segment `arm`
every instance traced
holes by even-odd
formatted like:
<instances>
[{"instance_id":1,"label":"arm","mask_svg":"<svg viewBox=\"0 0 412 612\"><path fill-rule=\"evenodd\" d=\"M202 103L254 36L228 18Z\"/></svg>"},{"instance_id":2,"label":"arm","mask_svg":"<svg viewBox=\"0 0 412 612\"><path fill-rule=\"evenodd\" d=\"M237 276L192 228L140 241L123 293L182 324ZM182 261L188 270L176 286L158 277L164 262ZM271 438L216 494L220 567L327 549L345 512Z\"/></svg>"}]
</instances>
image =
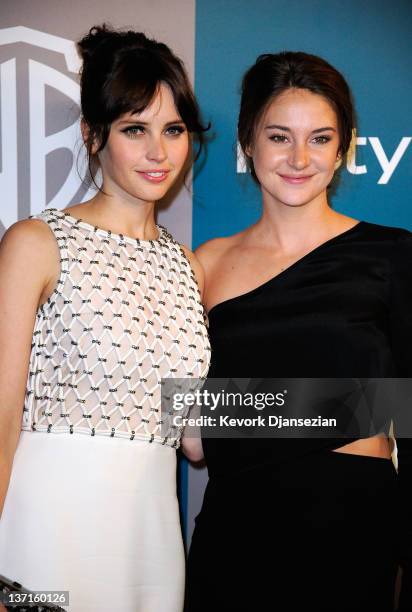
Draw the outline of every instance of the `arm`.
<instances>
[{"instance_id":1,"label":"arm","mask_svg":"<svg viewBox=\"0 0 412 612\"><path fill-rule=\"evenodd\" d=\"M209 303L209 297L212 286L211 279L214 278L224 254L228 247L227 238L217 238L206 242L196 249L195 254L182 246L188 259L197 278L202 300L206 308ZM199 436L188 438L182 437L182 449L186 456L192 461L201 461L204 457L201 439L199 431ZM195 430L192 426L191 431Z\"/></svg>"},{"instance_id":2,"label":"arm","mask_svg":"<svg viewBox=\"0 0 412 612\"><path fill-rule=\"evenodd\" d=\"M2 511L8 487L14 455L20 435L22 416L35 316L41 296L53 278L53 263L58 264L58 249L49 229L44 222L37 220L27 220L16 223L6 232L0 245L0 430L0 515ZM54 248L56 252L56 261L51 256Z\"/></svg>"},{"instance_id":3,"label":"arm","mask_svg":"<svg viewBox=\"0 0 412 612\"><path fill-rule=\"evenodd\" d=\"M412 234L406 233L394 247L391 276L391 344L398 377L405 379L405 403L403 402L394 418L394 425L398 455L398 476L400 499L401 539L400 543L401 553L400 563L402 568L402 581L398 612L408 611L412 609L412 426L412 406L410 402L411 394L409 389L412 385Z\"/></svg>"},{"instance_id":4,"label":"arm","mask_svg":"<svg viewBox=\"0 0 412 612\"><path fill-rule=\"evenodd\" d=\"M193 462L198 462L202 460L204 456L200 432L198 437L186 437L184 433L183 434L181 444L182 451L189 460ZM195 254L186 247L181 245L184 252L191 266L196 278L201 296L203 300L204 284L204 271ZM191 431L195 430L191 427Z\"/></svg>"},{"instance_id":5,"label":"arm","mask_svg":"<svg viewBox=\"0 0 412 612\"><path fill-rule=\"evenodd\" d=\"M210 306L211 289L213 288L212 280L215 276L223 256L228 247L228 238L218 238L207 241L197 248L194 254L187 250L185 252L198 279L199 288L201 292L201 298L206 309ZM198 437L182 438L182 450L191 461L198 461L203 460L204 456L200 432ZM190 431L194 431L193 427Z\"/></svg>"}]
</instances>

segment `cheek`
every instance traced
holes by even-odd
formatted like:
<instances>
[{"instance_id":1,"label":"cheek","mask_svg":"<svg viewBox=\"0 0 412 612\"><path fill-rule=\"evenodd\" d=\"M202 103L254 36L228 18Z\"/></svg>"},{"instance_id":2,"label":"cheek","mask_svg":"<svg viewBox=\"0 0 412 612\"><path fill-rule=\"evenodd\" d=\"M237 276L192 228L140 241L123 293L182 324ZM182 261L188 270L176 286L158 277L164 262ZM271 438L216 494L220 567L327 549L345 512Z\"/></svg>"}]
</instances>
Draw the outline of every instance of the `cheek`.
<instances>
[{"instance_id":1,"label":"cheek","mask_svg":"<svg viewBox=\"0 0 412 612\"><path fill-rule=\"evenodd\" d=\"M108 169L116 167L120 163L121 165L123 158L122 151L117 149L116 144L108 143L99 156L99 160L101 165L103 169Z\"/></svg>"},{"instance_id":2,"label":"cheek","mask_svg":"<svg viewBox=\"0 0 412 612\"><path fill-rule=\"evenodd\" d=\"M287 154L278 150L274 150L271 146L265 149L261 149L253 158L254 167L256 175L261 179L261 182L265 182L265 180L271 181L276 174L278 170L284 167L287 162Z\"/></svg>"},{"instance_id":3,"label":"cheek","mask_svg":"<svg viewBox=\"0 0 412 612\"><path fill-rule=\"evenodd\" d=\"M183 137L180 144L180 148L182 157L186 157L189 151L190 145L189 137L187 133L184 138Z\"/></svg>"},{"instance_id":4,"label":"cheek","mask_svg":"<svg viewBox=\"0 0 412 612\"><path fill-rule=\"evenodd\" d=\"M320 152L314 156L315 163L317 164L318 168L325 172L329 172L333 173L335 170L335 166L337 159L337 153L334 149L333 150Z\"/></svg>"},{"instance_id":5,"label":"cheek","mask_svg":"<svg viewBox=\"0 0 412 612\"><path fill-rule=\"evenodd\" d=\"M256 146L252 157L255 169L261 167L259 168L264 168L271 165L276 162L279 156L271 146L266 144L261 144L258 146Z\"/></svg>"},{"instance_id":6,"label":"cheek","mask_svg":"<svg viewBox=\"0 0 412 612\"><path fill-rule=\"evenodd\" d=\"M170 149L169 154L170 158L178 165L183 165L188 155L189 151L189 140L188 138L182 139L175 143L174 146Z\"/></svg>"}]
</instances>

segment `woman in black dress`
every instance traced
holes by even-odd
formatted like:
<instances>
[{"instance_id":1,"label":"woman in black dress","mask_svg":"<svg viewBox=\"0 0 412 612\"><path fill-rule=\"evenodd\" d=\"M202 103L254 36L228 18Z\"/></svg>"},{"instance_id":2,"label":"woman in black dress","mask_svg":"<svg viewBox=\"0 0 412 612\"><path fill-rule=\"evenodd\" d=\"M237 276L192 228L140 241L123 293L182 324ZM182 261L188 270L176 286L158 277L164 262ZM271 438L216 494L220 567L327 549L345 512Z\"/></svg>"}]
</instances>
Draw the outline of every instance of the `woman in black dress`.
<instances>
[{"instance_id":1,"label":"woman in black dress","mask_svg":"<svg viewBox=\"0 0 412 612\"><path fill-rule=\"evenodd\" d=\"M348 151L354 125L350 91L342 75L321 58L303 53L286 52L260 56L244 77L238 129L239 139L253 177L262 189L263 213L257 223L236 235L210 241L199 248L198 254L206 273L205 303L209 313L212 362L210 377L284 377L363 378L408 377L412 374L412 286L410 270L412 261L412 235L408 231L355 220L331 209L327 192L336 169ZM399 473L393 467L387 421L377 435L310 439L203 439L203 450L210 476L201 512L197 518L188 562L187 611L267 611L388 612L394 609L395 584L399 564L403 565L402 611L412 609L411 598L408 593L411 544L402 514L408 519L408 489L412 489L410 441L400 436L397 441ZM187 440L191 459L202 458L201 445Z\"/></svg>"}]
</instances>

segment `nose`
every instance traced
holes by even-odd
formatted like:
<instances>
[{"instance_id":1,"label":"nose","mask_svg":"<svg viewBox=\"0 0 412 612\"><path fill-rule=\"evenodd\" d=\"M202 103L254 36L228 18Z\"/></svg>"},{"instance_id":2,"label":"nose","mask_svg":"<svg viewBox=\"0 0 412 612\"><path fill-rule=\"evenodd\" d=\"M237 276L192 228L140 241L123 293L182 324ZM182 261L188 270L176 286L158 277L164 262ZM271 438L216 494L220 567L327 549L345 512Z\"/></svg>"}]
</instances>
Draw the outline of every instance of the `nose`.
<instances>
[{"instance_id":1,"label":"nose","mask_svg":"<svg viewBox=\"0 0 412 612\"><path fill-rule=\"evenodd\" d=\"M161 163L167 159L167 154L165 146L161 136L153 136L150 140L147 150L146 155L148 160L153 161L157 163Z\"/></svg>"},{"instance_id":2,"label":"nose","mask_svg":"<svg viewBox=\"0 0 412 612\"><path fill-rule=\"evenodd\" d=\"M295 144L293 148L291 149L289 159L288 161L290 166L296 169L296 170L300 170L308 166L310 162L309 152L305 144Z\"/></svg>"}]
</instances>

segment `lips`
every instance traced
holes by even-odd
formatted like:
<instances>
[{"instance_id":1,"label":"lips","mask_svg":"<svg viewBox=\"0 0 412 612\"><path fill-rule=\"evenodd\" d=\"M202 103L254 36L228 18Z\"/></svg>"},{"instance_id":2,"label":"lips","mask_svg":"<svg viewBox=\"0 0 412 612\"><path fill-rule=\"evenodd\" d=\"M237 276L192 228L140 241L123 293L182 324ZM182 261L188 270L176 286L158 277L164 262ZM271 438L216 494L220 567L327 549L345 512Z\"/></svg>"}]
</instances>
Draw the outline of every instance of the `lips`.
<instances>
[{"instance_id":1,"label":"lips","mask_svg":"<svg viewBox=\"0 0 412 612\"><path fill-rule=\"evenodd\" d=\"M138 174L148 181L152 183L161 183L167 178L170 171L168 170L154 170L152 171L138 171Z\"/></svg>"},{"instance_id":2,"label":"lips","mask_svg":"<svg viewBox=\"0 0 412 612\"><path fill-rule=\"evenodd\" d=\"M297 185L302 184L308 181L314 175L279 175L284 181L290 184L295 184Z\"/></svg>"}]
</instances>

